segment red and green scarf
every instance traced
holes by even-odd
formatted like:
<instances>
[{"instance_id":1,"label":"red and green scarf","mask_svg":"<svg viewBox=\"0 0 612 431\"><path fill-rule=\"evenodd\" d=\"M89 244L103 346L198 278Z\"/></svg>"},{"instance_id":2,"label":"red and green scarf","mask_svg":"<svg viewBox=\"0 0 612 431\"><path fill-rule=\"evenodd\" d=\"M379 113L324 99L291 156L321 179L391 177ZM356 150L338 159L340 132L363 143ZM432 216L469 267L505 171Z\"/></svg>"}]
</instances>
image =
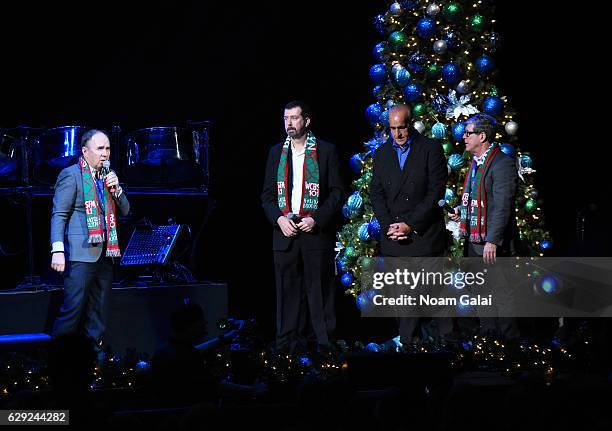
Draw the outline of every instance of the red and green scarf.
<instances>
[{"instance_id":1,"label":"red and green scarf","mask_svg":"<svg viewBox=\"0 0 612 431\"><path fill-rule=\"evenodd\" d=\"M306 139L302 183L302 200L300 205L299 216L304 217L311 216L318 207L319 189L319 168L317 156L317 146L316 139L313 133L309 131ZM287 190L289 167L290 162L288 155L291 142L291 138L288 136L283 145L277 173L278 204L281 211L284 215L292 212Z\"/></svg>"},{"instance_id":2,"label":"red and green scarf","mask_svg":"<svg viewBox=\"0 0 612 431\"><path fill-rule=\"evenodd\" d=\"M93 244L103 243L105 236L107 237L106 257L117 257L121 256L118 243L116 210L115 203L108 188L104 186L104 201L99 197L95 181L92 175L90 167L82 156L79 160L83 181L83 186L88 234L88 243ZM105 214L106 219L106 236L103 230L101 216L98 206L99 202L108 202Z\"/></svg>"},{"instance_id":3,"label":"red and green scarf","mask_svg":"<svg viewBox=\"0 0 612 431\"><path fill-rule=\"evenodd\" d=\"M460 234L464 237L468 237L470 242L475 243L480 243L485 242L487 232L486 219L487 199L484 180L493 160L500 151L498 144L492 144L485 154L485 161L479 167L474 159L464 182L461 206L461 211ZM469 232L468 229L468 218L469 220Z\"/></svg>"}]
</instances>

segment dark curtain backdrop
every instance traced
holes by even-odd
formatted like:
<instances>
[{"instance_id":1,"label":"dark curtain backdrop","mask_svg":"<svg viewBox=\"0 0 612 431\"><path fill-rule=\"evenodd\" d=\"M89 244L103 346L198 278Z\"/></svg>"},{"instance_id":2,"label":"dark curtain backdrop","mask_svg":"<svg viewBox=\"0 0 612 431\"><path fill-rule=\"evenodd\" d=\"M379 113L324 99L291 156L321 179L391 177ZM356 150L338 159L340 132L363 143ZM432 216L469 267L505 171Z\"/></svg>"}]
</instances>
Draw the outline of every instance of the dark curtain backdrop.
<instances>
[{"instance_id":1,"label":"dark curtain backdrop","mask_svg":"<svg viewBox=\"0 0 612 431\"><path fill-rule=\"evenodd\" d=\"M367 71L375 61L370 51L380 39L372 24L373 17L387 8L387 2L170 2L166 1L130 2L113 0L102 2L4 2L0 8L0 40L2 57L0 126L32 125L49 127L77 123L106 128L117 123L126 131L158 125L182 125L186 120L213 119L212 194L218 205L203 236L197 273L201 277L230 282L232 311L242 315L255 315L267 327L273 324L274 296L270 227L261 212L259 196L268 148L283 138L282 107L288 100L302 98L311 103L314 112L313 129L317 135L336 144L344 161L345 177L349 182L348 160L372 134L362 112L373 100ZM598 65L596 23L576 6L499 1L497 27L504 39L496 60L501 70L500 87L519 113L521 146L533 154L540 192L558 255L571 255L576 251L575 226L577 212L590 202L598 205L589 222L590 250L607 256L609 232L604 221L610 181L597 182L599 172L608 172L607 123L598 123L592 88L604 72ZM3 288L8 288L25 273L24 257L2 258L9 267ZM42 273L47 265L47 232L42 228L34 238L38 247L37 272ZM21 240L4 230L2 236L10 248ZM339 301L347 314L355 314L351 299ZM3 218L4 223L24 224ZM172 211L189 211L179 206Z\"/></svg>"}]
</instances>

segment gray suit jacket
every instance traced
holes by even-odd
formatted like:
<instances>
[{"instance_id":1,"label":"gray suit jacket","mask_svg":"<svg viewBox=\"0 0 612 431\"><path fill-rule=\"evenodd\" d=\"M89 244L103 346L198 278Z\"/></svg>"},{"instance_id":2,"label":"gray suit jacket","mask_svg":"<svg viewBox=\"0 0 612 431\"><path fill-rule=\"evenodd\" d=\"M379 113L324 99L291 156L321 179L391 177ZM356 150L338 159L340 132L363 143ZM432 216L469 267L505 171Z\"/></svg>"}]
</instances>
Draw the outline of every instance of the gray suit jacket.
<instances>
[{"instance_id":1,"label":"gray suit jacket","mask_svg":"<svg viewBox=\"0 0 612 431\"><path fill-rule=\"evenodd\" d=\"M485 241L498 245L498 254L512 254L514 250L514 241L517 232L514 215L518 176L515 161L504 153L500 151L493 160L484 180L487 203L487 233ZM485 244L474 244L475 251L482 253Z\"/></svg>"},{"instance_id":2,"label":"gray suit jacket","mask_svg":"<svg viewBox=\"0 0 612 431\"><path fill-rule=\"evenodd\" d=\"M82 175L78 163L61 171L56 181L51 222L51 243L63 241L66 256L66 260L84 262L97 262L102 252L103 244L89 244L86 218ZM128 215L130 206L124 191L119 198L115 200L118 211L121 215Z\"/></svg>"}]
</instances>

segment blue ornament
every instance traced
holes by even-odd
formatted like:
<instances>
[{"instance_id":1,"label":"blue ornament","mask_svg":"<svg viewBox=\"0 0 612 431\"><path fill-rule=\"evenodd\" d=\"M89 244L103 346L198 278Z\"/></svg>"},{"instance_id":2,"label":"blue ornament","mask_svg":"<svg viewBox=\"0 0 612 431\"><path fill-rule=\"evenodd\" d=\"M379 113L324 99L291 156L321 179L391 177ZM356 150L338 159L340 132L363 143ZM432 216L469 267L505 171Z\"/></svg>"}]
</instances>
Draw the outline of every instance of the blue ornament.
<instances>
[{"instance_id":1,"label":"blue ornament","mask_svg":"<svg viewBox=\"0 0 612 431\"><path fill-rule=\"evenodd\" d=\"M363 205L363 200L359 193L360 192L355 192L348 198L347 203L347 205L351 212L355 212L360 211Z\"/></svg>"},{"instance_id":2,"label":"blue ornament","mask_svg":"<svg viewBox=\"0 0 612 431\"><path fill-rule=\"evenodd\" d=\"M524 168L532 168L533 166L533 161L530 156L526 155L524 155L520 157L521 165Z\"/></svg>"},{"instance_id":3,"label":"blue ornament","mask_svg":"<svg viewBox=\"0 0 612 431\"><path fill-rule=\"evenodd\" d=\"M349 165L351 169L355 174L359 174L361 172L362 166L362 159L360 155L361 154L356 154L351 157L349 161Z\"/></svg>"},{"instance_id":4,"label":"blue ornament","mask_svg":"<svg viewBox=\"0 0 612 431\"><path fill-rule=\"evenodd\" d=\"M466 125L462 122L460 123L456 123L452 128L452 132L453 138L457 141L462 141L465 130Z\"/></svg>"},{"instance_id":5,"label":"blue ornament","mask_svg":"<svg viewBox=\"0 0 612 431\"><path fill-rule=\"evenodd\" d=\"M139 360L136 364L136 368L139 370L146 370L150 368L150 363L147 361L143 360Z\"/></svg>"},{"instance_id":6,"label":"blue ornament","mask_svg":"<svg viewBox=\"0 0 612 431\"><path fill-rule=\"evenodd\" d=\"M366 142L366 145L369 149L370 153L372 153L373 154L380 145L386 141L377 138L373 138Z\"/></svg>"},{"instance_id":7,"label":"blue ornament","mask_svg":"<svg viewBox=\"0 0 612 431\"><path fill-rule=\"evenodd\" d=\"M299 358L300 367L301 366L307 368L311 367L312 365L312 360L309 358L305 356L303 356Z\"/></svg>"},{"instance_id":8,"label":"blue ornament","mask_svg":"<svg viewBox=\"0 0 612 431\"><path fill-rule=\"evenodd\" d=\"M369 75L371 80L376 84L383 84L387 77L387 72L385 66L382 64L375 64L370 68Z\"/></svg>"},{"instance_id":9,"label":"blue ornament","mask_svg":"<svg viewBox=\"0 0 612 431\"><path fill-rule=\"evenodd\" d=\"M476 69L479 73L484 75L489 73L493 71L495 67L495 63L494 59L485 55L483 55L476 59L475 64Z\"/></svg>"},{"instance_id":10,"label":"blue ornament","mask_svg":"<svg viewBox=\"0 0 612 431\"><path fill-rule=\"evenodd\" d=\"M343 259L340 259L336 261L336 265L339 273L341 273L348 272L350 268L350 263Z\"/></svg>"},{"instance_id":11,"label":"blue ornament","mask_svg":"<svg viewBox=\"0 0 612 431\"><path fill-rule=\"evenodd\" d=\"M371 352L378 353L384 350L379 344L372 342L370 343L369 343L365 346L365 350Z\"/></svg>"},{"instance_id":12,"label":"blue ornament","mask_svg":"<svg viewBox=\"0 0 612 431\"><path fill-rule=\"evenodd\" d=\"M422 18L417 22L416 27L416 32L419 37L425 39L431 38L436 32L436 25L434 20L430 18L426 17L427 18Z\"/></svg>"},{"instance_id":13,"label":"blue ornament","mask_svg":"<svg viewBox=\"0 0 612 431\"><path fill-rule=\"evenodd\" d=\"M382 54L383 55L386 44L386 42L381 42L377 44L376 44L373 50L373 54L377 61L383 62Z\"/></svg>"},{"instance_id":14,"label":"blue ornament","mask_svg":"<svg viewBox=\"0 0 612 431\"><path fill-rule=\"evenodd\" d=\"M366 310L372 306L372 299L376 293L372 290L368 290L359 294L356 299L356 304L358 308L362 311Z\"/></svg>"},{"instance_id":15,"label":"blue ornament","mask_svg":"<svg viewBox=\"0 0 612 431\"><path fill-rule=\"evenodd\" d=\"M369 105L366 110L366 117L368 121L371 125L373 125L377 123L382 112L382 109L379 103L374 103L370 105Z\"/></svg>"},{"instance_id":16,"label":"blue ornament","mask_svg":"<svg viewBox=\"0 0 612 431\"><path fill-rule=\"evenodd\" d=\"M368 229L370 237L376 240L380 240L381 236L381 228L379 223L377 219L373 219L369 222L368 227Z\"/></svg>"},{"instance_id":17,"label":"blue ornament","mask_svg":"<svg viewBox=\"0 0 612 431\"><path fill-rule=\"evenodd\" d=\"M374 98L378 99L381 94L383 90L383 87L380 85L376 85L372 90L372 94Z\"/></svg>"},{"instance_id":18,"label":"blue ornament","mask_svg":"<svg viewBox=\"0 0 612 431\"><path fill-rule=\"evenodd\" d=\"M462 343L462 348L467 351L471 351L473 347L473 342L470 340L463 340Z\"/></svg>"},{"instance_id":19,"label":"blue ornament","mask_svg":"<svg viewBox=\"0 0 612 431\"><path fill-rule=\"evenodd\" d=\"M500 150L505 154L510 157L514 159L516 156L516 149L510 144L501 144L500 146Z\"/></svg>"},{"instance_id":20,"label":"blue ornament","mask_svg":"<svg viewBox=\"0 0 612 431\"><path fill-rule=\"evenodd\" d=\"M503 110L503 101L499 97L495 96L490 96L483 101L483 112L490 115L495 116L500 115Z\"/></svg>"},{"instance_id":21,"label":"blue ornament","mask_svg":"<svg viewBox=\"0 0 612 431\"><path fill-rule=\"evenodd\" d=\"M458 33L454 31L449 31L443 36L443 40L447 43L447 48L450 49L456 49L460 46L461 42L460 38Z\"/></svg>"},{"instance_id":22,"label":"blue ornament","mask_svg":"<svg viewBox=\"0 0 612 431\"><path fill-rule=\"evenodd\" d=\"M449 158L448 159L448 165L451 169L455 171L460 169L464 164L464 160L461 154L451 154Z\"/></svg>"},{"instance_id":23,"label":"blue ornament","mask_svg":"<svg viewBox=\"0 0 612 431\"><path fill-rule=\"evenodd\" d=\"M419 73L424 70L424 66L427 60L427 55L417 52L409 57L408 62L408 68L414 73Z\"/></svg>"},{"instance_id":24,"label":"blue ornament","mask_svg":"<svg viewBox=\"0 0 612 431\"><path fill-rule=\"evenodd\" d=\"M404 88L404 95L405 99L409 102L413 102L417 100L421 97L422 90L420 86L416 83L413 82L409 84Z\"/></svg>"},{"instance_id":25,"label":"blue ornament","mask_svg":"<svg viewBox=\"0 0 612 431\"><path fill-rule=\"evenodd\" d=\"M398 104L398 103L391 99L390 99L386 102L385 106L388 108L390 108Z\"/></svg>"},{"instance_id":26,"label":"blue ornament","mask_svg":"<svg viewBox=\"0 0 612 431\"><path fill-rule=\"evenodd\" d=\"M437 139L441 139L445 137L446 131L446 127L443 123L437 122L432 127L432 136Z\"/></svg>"},{"instance_id":27,"label":"blue ornament","mask_svg":"<svg viewBox=\"0 0 612 431\"><path fill-rule=\"evenodd\" d=\"M388 127L389 123L389 110L387 109L383 111L379 117L379 122L383 124L384 126Z\"/></svg>"},{"instance_id":28,"label":"blue ornament","mask_svg":"<svg viewBox=\"0 0 612 431\"><path fill-rule=\"evenodd\" d=\"M361 241L369 241L371 238L369 231L369 224L367 223L363 223L358 229L358 235Z\"/></svg>"},{"instance_id":29,"label":"blue ornament","mask_svg":"<svg viewBox=\"0 0 612 431\"><path fill-rule=\"evenodd\" d=\"M353 213L348 206L348 205L344 204L342 208L342 213L344 217L348 219L352 218L354 214Z\"/></svg>"},{"instance_id":30,"label":"blue ornament","mask_svg":"<svg viewBox=\"0 0 612 431\"><path fill-rule=\"evenodd\" d=\"M349 272L345 273L341 276L341 281L342 285L346 287L350 287L352 284L354 280L354 279L353 275Z\"/></svg>"},{"instance_id":31,"label":"blue ornament","mask_svg":"<svg viewBox=\"0 0 612 431\"><path fill-rule=\"evenodd\" d=\"M539 285L540 289L546 293L555 293L559 290L560 284L558 278L554 276L545 276L547 277L542 277L540 281L539 280Z\"/></svg>"},{"instance_id":32,"label":"blue ornament","mask_svg":"<svg viewBox=\"0 0 612 431\"><path fill-rule=\"evenodd\" d=\"M454 191L452 189L448 188L446 188L445 195L445 201L448 202L454 199L455 195Z\"/></svg>"},{"instance_id":33,"label":"blue ornament","mask_svg":"<svg viewBox=\"0 0 612 431\"><path fill-rule=\"evenodd\" d=\"M449 84L455 84L460 80L461 76L460 70L458 66L453 63L448 63L442 67L442 76L445 81Z\"/></svg>"},{"instance_id":34,"label":"blue ornament","mask_svg":"<svg viewBox=\"0 0 612 431\"><path fill-rule=\"evenodd\" d=\"M551 248L552 248L552 242L548 240L542 240L539 245L542 250L547 250Z\"/></svg>"},{"instance_id":35,"label":"blue ornament","mask_svg":"<svg viewBox=\"0 0 612 431\"><path fill-rule=\"evenodd\" d=\"M411 76L409 71L403 67L397 67L394 71L394 79L397 84L402 87L406 86L409 82Z\"/></svg>"}]
</instances>

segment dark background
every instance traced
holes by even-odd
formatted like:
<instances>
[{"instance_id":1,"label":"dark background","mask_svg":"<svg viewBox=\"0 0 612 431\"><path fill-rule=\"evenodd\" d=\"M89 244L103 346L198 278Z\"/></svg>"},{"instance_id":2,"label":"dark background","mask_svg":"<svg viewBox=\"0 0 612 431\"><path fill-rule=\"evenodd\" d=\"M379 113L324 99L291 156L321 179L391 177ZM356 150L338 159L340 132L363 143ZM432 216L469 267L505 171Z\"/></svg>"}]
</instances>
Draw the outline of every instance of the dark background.
<instances>
[{"instance_id":1,"label":"dark background","mask_svg":"<svg viewBox=\"0 0 612 431\"><path fill-rule=\"evenodd\" d=\"M316 135L337 144L349 184L348 160L372 134L363 112L373 100L367 71L374 62L372 47L381 40L372 23L374 15L385 11L389 3L380 1L358 2L182 2L152 1L137 3L114 0L94 3L22 2L1 6L0 46L3 58L0 127L30 125L51 127L79 123L107 129L118 122L124 131L159 125L183 125L186 120L213 119L212 196L218 205L202 236L195 273L202 278L229 282L231 312L244 317L255 316L271 332L274 312L274 289L270 229L258 201L268 147L283 139L282 106L291 99L306 99L314 109L313 128ZM497 55L502 93L507 95L519 115L521 147L533 154L540 194L557 255L574 255L580 252L576 243L576 215L585 205L593 204L587 220L586 254L609 255L609 232L604 218L610 181L598 182L598 174L609 171L609 151L602 142L607 124L598 123L593 105L595 85L603 72L597 65L597 25L582 11L549 4L540 5L499 1L497 30L503 35L503 47ZM173 216L197 224L200 210L187 198L136 205L136 209L158 219ZM7 250L22 250L25 226L21 210L3 196L2 245ZM37 254L36 273L47 275L49 201L36 203L34 237ZM25 275L25 257L21 254L1 258L5 276L1 288L11 288ZM342 330L354 332L357 313L352 299L341 297L339 309Z\"/></svg>"}]
</instances>

